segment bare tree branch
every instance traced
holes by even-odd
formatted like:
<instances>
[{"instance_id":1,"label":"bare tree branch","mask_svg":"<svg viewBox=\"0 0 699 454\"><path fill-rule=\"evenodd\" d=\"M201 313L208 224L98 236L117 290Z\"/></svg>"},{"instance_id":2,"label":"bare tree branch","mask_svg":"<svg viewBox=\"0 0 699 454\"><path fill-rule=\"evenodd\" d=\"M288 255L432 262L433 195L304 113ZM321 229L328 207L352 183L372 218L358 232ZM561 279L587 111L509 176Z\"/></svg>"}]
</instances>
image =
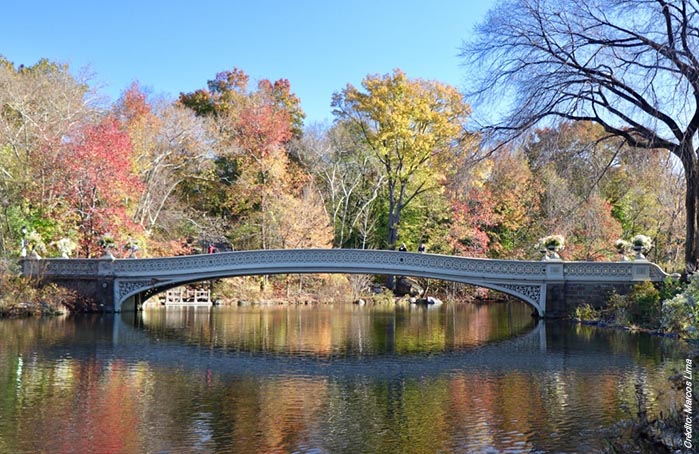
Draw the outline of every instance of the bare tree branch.
<instances>
[{"instance_id":1,"label":"bare tree branch","mask_svg":"<svg viewBox=\"0 0 699 454\"><path fill-rule=\"evenodd\" d=\"M689 269L699 269L699 161L696 147L699 117L699 0L501 0L477 29L474 39L464 43L461 54L474 77L468 94L475 98L476 108L495 99L507 99L508 105L482 132L493 139L509 141L518 137L523 131L537 126L564 121L589 121L599 124L612 136L620 137L631 146L648 149L665 149L680 158L684 169L687 188L687 238L686 259Z\"/></svg>"}]
</instances>

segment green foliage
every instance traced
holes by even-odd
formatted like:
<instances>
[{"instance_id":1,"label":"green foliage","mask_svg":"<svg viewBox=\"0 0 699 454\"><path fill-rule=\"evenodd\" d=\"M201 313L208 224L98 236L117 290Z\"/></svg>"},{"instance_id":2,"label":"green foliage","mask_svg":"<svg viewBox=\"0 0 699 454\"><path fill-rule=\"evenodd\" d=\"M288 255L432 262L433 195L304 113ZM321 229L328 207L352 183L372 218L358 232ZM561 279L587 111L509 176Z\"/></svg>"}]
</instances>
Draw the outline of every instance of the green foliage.
<instances>
[{"instance_id":1,"label":"green foliage","mask_svg":"<svg viewBox=\"0 0 699 454\"><path fill-rule=\"evenodd\" d=\"M661 299L659 290L649 280L648 281L635 285L629 297L631 302L630 308L630 316L631 322L645 328L650 328L654 329L659 328L660 322Z\"/></svg>"},{"instance_id":2,"label":"green foliage","mask_svg":"<svg viewBox=\"0 0 699 454\"><path fill-rule=\"evenodd\" d=\"M699 303L699 275L692 275L687 286L682 292L667 300L663 301L662 306L662 314L661 325L665 331L677 333L684 338L695 340L699 340Z\"/></svg>"},{"instance_id":3,"label":"green foliage","mask_svg":"<svg viewBox=\"0 0 699 454\"><path fill-rule=\"evenodd\" d=\"M26 236L27 247L29 251L33 251L44 254L46 253L46 245L43 240L42 235L35 231L30 231Z\"/></svg>"},{"instance_id":4,"label":"green foliage","mask_svg":"<svg viewBox=\"0 0 699 454\"><path fill-rule=\"evenodd\" d=\"M619 221L623 232L628 232L633 231L633 220L631 216L632 210L628 197L624 197L619 199L613 204L612 208L611 213L614 218Z\"/></svg>"},{"instance_id":5,"label":"green foliage","mask_svg":"<svg viewBox=\"0 0 699 454\"><path fill-rule=\"evenodd\" d=\"M624 326L630 326L630 308L631 302L628 295L620 295L615 292L610 295L606 309L605 309L603 318L607 322L615 325Z\"/></svg>"},{"instance_id":6,"label":"green foliage","mask_svg":"<svg viewBox=\"0 0 699 454\"><path fill-rule=\"evenodd\" d=\"M607 307L602 312L602 319L609 323L620 326L635 326L648 329L656 329L660 327L660 320L661 316L660 309L660 292L651 281L648 281L635 285L629 295L620 295L615 292L609 297Z\"/></svg>"},{"instance_id":7,"label":"green foliage","mask_svg":"<svg viewBox=\"0 0 699 454\"><path fill-rule=\"evenodd\" d=\"M687 286L681 282L679 278L668 276L663 282L660 288L660 300L665 301L672 298L683 291Z\"/></svg>"},{"instance_id":8,"label":"green foliage","mask_svg":"<svg viewBox=\"0 0 699 454\"><path fill-rule=\"evenodd\" d=\"M643 328L654 329L660 328L667 332L677 333L686 338L699 339L699 334L697 330L697 320L699 320L699 308L697 304L699 297L699 277L693 276L685 289L678 279L668 278L659 289L652 283L648 281L635 285L630 294L626 295L621 295L614 293L610 296L607 307L603 312L602 318L608 322L623 326L635 325Z\"/></svg>"},{"instance_id":9,"label":"green foliage","mask_svg":"<svg viewBox=\"0 0 699 454\"><path fill-rule=\"evenodd\" d=\"M401 218L399 243L405 243L409 251L416 251L420 243L424 242L428 247L428 252L448 254L452 252L448 247L448 236L451 219L447 202L441 194L432 194L428 196L424 195L420 196L414 203L404 209Z\"/></svg>"},{"instance_id":10,"label":"green foliage","mask_svg":"<svg viewBox=\"0 0 699 454\"><path fill-rule=\"evenodd\" d=\"M606 322L621 326L636 326L648 329L661 329L665 331L679 334L683 337L693 339L699 339L699 334L697 330L697 320L699 320L699 308L697 304L699 297L699 277L693 275L686 289L677 279L669 278L658 288L652 283L648 281L635 285L629 295L621 295L614 293L610 296L606 309L602 312L601 317ZM576 311L576 318L584 319L578 316Z\"/></svg>"},{"instance_id":11,"label":"green foliage","mask_svg":"<svg viewBox=\"0 0 699 454\"><path fill-rule=\"evenodd\" d=\"M390 305L395 304L395 295L391 290L387 289L383 289L381 293L375 294L372 299L375 304Z\"/></svg>"},{"instance_id":12,"label":"green foliage","mask_svg":"<svg viewBox=\"0 0 699 454\"><path fill-rule=\"evenodd\" d=\"M23 212L24 211L19 204L6 207L3 211L4 222L0 223L0 228L2 232L2 236L3 256L5 257L13 255L18 257L21 247L22 232L21 234L22 227L27 227L27 231L35 230L34 226L28 221Z\"/></svg>"},{"instance_id":13,"label":"green foliage","mask_svg":"<svg viewBox=\"0 0 699 454\"><path fill-rule=\"evenodd\" d=\"M599 320L600 314L598 310L594 309L591 305L587 304L583 304L583 305L576 307L574 314L574 319L581 321L594 321Z\"/></svg>"},{"instance_id":14,"label":"green foliage","mask_svg":"<svg viewBox=\"0 0 699 454\"><path fill-rule=\"evenodd\" d=\"M208 168L202 169L198 174L187 176L179 186L179 194L188 204L213 217L227 217L231 215L230 199L231 186L240 178L240 164L237 158L229 156L217 156L210 162Z\"/></svg>"}]
</instances>

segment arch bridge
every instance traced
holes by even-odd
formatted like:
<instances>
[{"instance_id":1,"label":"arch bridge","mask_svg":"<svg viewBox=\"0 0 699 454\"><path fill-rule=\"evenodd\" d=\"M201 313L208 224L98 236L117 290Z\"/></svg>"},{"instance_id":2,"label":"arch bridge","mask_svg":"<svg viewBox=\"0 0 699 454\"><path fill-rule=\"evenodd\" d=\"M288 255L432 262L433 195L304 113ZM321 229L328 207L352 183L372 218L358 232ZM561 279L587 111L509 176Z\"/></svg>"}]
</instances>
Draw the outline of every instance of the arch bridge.
<instances>
[{"instance_id":1,"label":"arch bridge","mask_svg":"<svg viewBox=\"0 0 699 454\"><path fill-rule=\"evenodd\" d=\"M659 282L669 276L656 265L647 261L615 262L521 261L471 258L442 255L379 250L331 249L290 249L286 250L259 250L158 258L134 259L115 259L111 257L96 259L27 259L22 262L23 275L40 277L43 282L54 282L77 291L79 295L97 302L102 310L117 312L134 310L149 297L173 287L207 280L238 276L284 274L322 273L393 275L431 278L467 284L499 291L517 298L532 306L538 316L558 317L570 311L571 306L585 302L597 306L604 304L609 293L614 290L622 294L628 292L633 284L645 280Z\"/></svg>"}]
</instances>

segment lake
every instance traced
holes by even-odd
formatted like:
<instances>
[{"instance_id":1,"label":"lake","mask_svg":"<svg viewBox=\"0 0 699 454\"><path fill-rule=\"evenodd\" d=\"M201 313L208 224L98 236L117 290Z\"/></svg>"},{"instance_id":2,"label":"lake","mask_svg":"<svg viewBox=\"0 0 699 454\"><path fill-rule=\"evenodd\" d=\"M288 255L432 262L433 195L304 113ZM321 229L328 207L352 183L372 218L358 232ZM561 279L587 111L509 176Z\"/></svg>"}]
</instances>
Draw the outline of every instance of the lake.
<instances>
[{"instance_id":1,"label":"lake","mask_svg":"<svg viewBox=\"0 0 699 454\"><path fill-rule=\"evenodd\" d=\"M149 309L143 312L36 319L0 320L0 453L514 453L591 452L605 445L599 431L635 413L638 388L651 412L661 411L674 399L667 378L685 366L681 342L642 334L563 323L532 320L528 306L516 302L489 304L447 304L437 307L399 306L311 305Z\"/></svg>"}]
</instances>

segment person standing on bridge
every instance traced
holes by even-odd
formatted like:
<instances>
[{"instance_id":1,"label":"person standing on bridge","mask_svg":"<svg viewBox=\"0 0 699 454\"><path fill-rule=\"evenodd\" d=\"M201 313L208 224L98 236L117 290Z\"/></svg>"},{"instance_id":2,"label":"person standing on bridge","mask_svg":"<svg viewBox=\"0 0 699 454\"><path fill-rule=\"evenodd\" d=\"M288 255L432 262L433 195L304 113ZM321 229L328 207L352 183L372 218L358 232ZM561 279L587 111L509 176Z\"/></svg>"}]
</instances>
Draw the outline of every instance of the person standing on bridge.
<instances>
[{"instance_id":1,"label":"person standing on bridge","mask_svg":"<svg viewBox=\"0 0 699 454\"><path fill-rule=\"evenodd\" d=\"M407 251L407 247L406 247L405 243L402 243L398 250L402 252L406 252Z\"/></svg>"},{"instance_id":2,"label":"person standing on bridge","mask_svg":"<svg viewBox=\"0 0 699 454\"><path fill-rule=\"evenodd\" d=\"M426 251L426 247L424 243L425 242L420 242L420 243L418 247L418 253L425 253Z\"/></svg>"},{"instance_id":3,"label":"person standing on bridge","mask_svg":"<svg viewBox=\"0 0 699 454\"><path fill-rule=\"evenodd\" d=\"M216 252L216 248L213 244L209 244L208 249L208 253L211 254L215 253Z\"/></svg>"}]
</instances>

